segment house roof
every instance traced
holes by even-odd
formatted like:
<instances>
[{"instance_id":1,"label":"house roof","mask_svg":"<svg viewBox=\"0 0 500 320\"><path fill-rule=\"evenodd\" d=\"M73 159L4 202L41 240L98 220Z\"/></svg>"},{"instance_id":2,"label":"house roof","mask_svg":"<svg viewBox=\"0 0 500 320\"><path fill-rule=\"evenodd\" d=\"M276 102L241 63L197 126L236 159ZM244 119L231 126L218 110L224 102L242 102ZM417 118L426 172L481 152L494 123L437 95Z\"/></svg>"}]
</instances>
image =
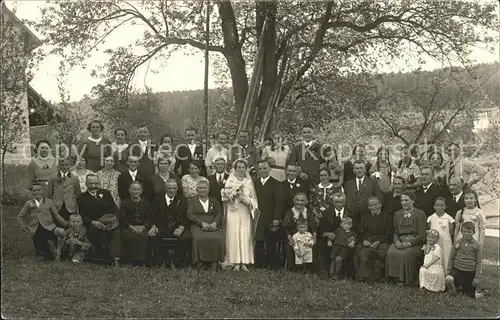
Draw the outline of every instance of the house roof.
<instances>
[{"instance_id":1,"label":"house roof","mask_svg":"<svg viewBox=\"0 0 500 320\"><path fill-rule=\"evenodd\" d=\"M32 49L30 50L34 49L42 44L42 41L24 24L11 10L6 7L5 1L2 1L0 7L0 11L1 11L3 15L4 13L8 15L13 19L15 23L19 25L22 29L28 36L30 41L33 45Z\"/></svg>"},{"instance_id":2,"label":"house roof","mask_svg":"<svg viewBox=\"0 0 500 320\"><path fill-rule=\"evenodd\" d=\"M47 101L30 85L28 85L27 89L27 93L28 97L33 99L33 100L37 102L37 106L50 107L51 107L51 104Z\"/></svg>"}]
</instances>

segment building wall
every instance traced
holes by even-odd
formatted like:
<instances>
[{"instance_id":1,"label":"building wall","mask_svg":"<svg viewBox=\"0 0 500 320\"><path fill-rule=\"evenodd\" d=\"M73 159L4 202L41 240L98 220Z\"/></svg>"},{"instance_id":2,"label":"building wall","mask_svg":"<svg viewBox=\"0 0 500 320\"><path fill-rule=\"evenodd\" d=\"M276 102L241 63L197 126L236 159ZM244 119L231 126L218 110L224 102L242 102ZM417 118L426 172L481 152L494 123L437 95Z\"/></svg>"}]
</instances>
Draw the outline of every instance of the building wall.
<instances>
[{"instance_id":1,"label":"building wall","mask_svg":"<svg viewBox=\"0 0 500 320\"><path fill-rule=\"evenodd\" d=\"M23 111L24 109L23 115L25 119L26 123L26 127L25 132L22 138L22 141L16 145L16 151L13 153L6 153L5 158L5 164L29 164L31 157L31 153L30 144L31 146L30 137L30 130L28 116L29 116L28 111L28 102L26 90L20 100L21 107Z\"/></svg>"}]
</instances>

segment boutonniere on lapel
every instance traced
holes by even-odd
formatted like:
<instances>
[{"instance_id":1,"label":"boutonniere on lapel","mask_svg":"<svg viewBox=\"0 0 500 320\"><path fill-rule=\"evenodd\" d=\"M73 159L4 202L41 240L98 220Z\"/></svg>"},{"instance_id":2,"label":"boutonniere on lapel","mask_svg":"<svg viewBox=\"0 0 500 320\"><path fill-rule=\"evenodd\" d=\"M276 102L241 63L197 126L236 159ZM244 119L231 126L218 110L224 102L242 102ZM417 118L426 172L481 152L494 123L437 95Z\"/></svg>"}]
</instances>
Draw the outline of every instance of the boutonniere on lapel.
<instances>
[{"instance_id":1,"label":"boutonniere on lapel","mask_svg":"<svg viewBox=\"0 0 500 320\"><path fill-rule=\"evenodd\" d=\"M300 187L301 186L300 183L296 183L296 187Z\"/></svg>"},{"instance_id":2,"label":"boutonniere on lapel","mask_svg":"<svg viewBox=\"0 0 500 320\"><path fill-rule=\"evenodd\" d=\"M103 193L98 193L97 195L101 200L103 197Z\"/></svg>"},{"instance_id":3,"label":"boutonniere on lapel","mask_svg":"<svg viewBox=\"0 0 500 320\"><path fill-rule=\"evenodd\" d=\"M456 243L455 245L455 249L458 250L460 246L459 243Z\"/></svg>"},{"instance_id":4,"label":"boutonniere on lapel","mask_svg":"<svg viewBox=\"0 0 500 320\"><path fill-rule=\"evenodd\" d=\"M209 211L212 211L214 208L214 204L215 203L211 202L209 208L208 212Z\"/></svg>"},{"instance_id":5,"label":"boutonniere on lapel","mask_svg":"<svg viewBox=\"0 0 500 320\"><path fill-rule=\"evenodd\" d=\"M29 207L32 208L32 209L37 207L36 202L35 204L35 200L33 200L29 203Z\"/></svg>"}]
</instances>

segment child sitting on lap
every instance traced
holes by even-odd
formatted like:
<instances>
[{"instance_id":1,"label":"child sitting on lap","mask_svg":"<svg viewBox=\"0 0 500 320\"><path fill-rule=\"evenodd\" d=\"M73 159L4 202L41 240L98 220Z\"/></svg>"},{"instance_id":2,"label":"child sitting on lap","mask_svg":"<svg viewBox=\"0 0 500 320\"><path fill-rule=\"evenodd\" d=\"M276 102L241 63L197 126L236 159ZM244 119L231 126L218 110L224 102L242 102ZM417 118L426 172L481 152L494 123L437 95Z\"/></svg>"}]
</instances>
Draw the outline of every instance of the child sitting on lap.
<instances>
[{"instance_id":1,"label":"child sitting on lap","mask_svg":"<svg viewBox=\"0 0 500 320\"><path fill-rule=\"evenodd\" d=\"M20 211L17 218L22 230L32 237L35 249L35 254L38 260L53 260L53 254L49 246L49 240L56 244L58 236L64 236L64 229L57 227L55 222L62 226L66 227L68 224L59 214L52 200L44 197L45 183L36 181L31 188L32 198L26 202Z\"/></svg>"},{"instance_id":2,"label":"child sitting on lap","mask_svg":"<svg viewBox=\"0 0 500 320\"><path fill-rule=\"evenodd\" d=\"M56 260L57 262L60 258L62 252L66 252L69 259L75 264L81 263L83 260L85 255L85 251L91 248L91 244L87 237L87 232L85 226L83 226L83 221L81 215L77 214L72 214L70 217L69 226L67 230L65 230L65 235L58 238L58 247L56 255Z\"/></svg>"},{"instance_id":3,"label":"child sitting on lap","mask_svg":"<svg viewBox=\"0 0 500 320\"><path fill-rule=\"evenodd\" d=\"M335 237L332 248L331 255L330 275L332 275L334 280L338 280L340 271L342 267L342 263L346 258L348 254L349 248L354 248L357 238L356 234L352 230L352 220L350 217L344 216L341 221L340 226L335 232Z\"/></svg>"},{"instance_id":4,"label":"child sitting on lap","mask_svg":"<svg viewBox=\"0 0 500 320\"><path fill-rule=\"evenodd\" d=\"M295 254L295 262L296 266L301 266L304 273L310 270L313 260L313 248L314 242L313 235L307 231L307 223L299 223L297 226L297 231L292 237L294 245L293 247Z\"/></svg>"},{"instance_id":5,"label":"child sitting on lap","mask_svg":"<svg viewBox=\"0 0 500 320\"><path fill-rule=\"evenodd\" d=\"M451 252L446 280L446 285L448 288L450 293L454 294L460 292L470 297L475 297L475 287L477 286L479 274L480 274L482 257L481 252L481 247L478 242L473 237L476 231L474 223L466 220L461 226L461 230L462 238L456 241Z\"/></svg>"}]
</instances>

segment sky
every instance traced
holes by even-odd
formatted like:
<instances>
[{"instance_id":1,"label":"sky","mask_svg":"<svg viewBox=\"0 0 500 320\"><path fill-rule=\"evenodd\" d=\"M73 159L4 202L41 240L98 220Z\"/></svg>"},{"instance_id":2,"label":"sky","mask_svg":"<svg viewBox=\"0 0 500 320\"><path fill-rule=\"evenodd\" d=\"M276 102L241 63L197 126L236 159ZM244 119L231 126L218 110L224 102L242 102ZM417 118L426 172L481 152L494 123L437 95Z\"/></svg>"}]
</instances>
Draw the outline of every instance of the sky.
<instances>
[{"instance_id":1,"label":"sky","mask_svg":"<svg viewBox=\"0 0 500 320\"><path fill-rule=\"evenodd\" d=\"M155 91L169 91L203 89L204 69L204 60L203 51L199 50L192 52L186 49L174 52L163 66L158 63L151 63L148 70L156 70L155 74L149 71L146 78L147 64L138 70L133 82L134 88L143 89L145 84ZM110 58L101 51L93 54L86 62L87 68L77 67L70 70L66 81L67 85L66 89L69 93L71 101L78 101L91 92L91 88L102 81L91 76L90 71L96 66L101 64ZM57 80L60 57L52 55L46 57L40 64L35 72L35 76L31 83L32 87L47 100L58 102L60 97L57 85ZM17 0L15 1L7 1L7 7L11 9L15 8L18 19L35 20L40 16L40 7L45 5L45 1L27 0ZM126 26L111 36L105 46L111 48L130 43L124 41L140 37L142 29L130 26ZM496 46L495 53L490 53L481 47L474 48L471 58L479 62L490 62L499 61L499 46ZM440 64L427 58L425 69L433 69L440 66ZM216 88L216 79L209 72L209 88ZM397 64L387 71L397 72ZM40 34L33 30L35 34L41 38ZM211 55L211 59L215 58L215 53Z\"/></svg>"}]
</instances>

